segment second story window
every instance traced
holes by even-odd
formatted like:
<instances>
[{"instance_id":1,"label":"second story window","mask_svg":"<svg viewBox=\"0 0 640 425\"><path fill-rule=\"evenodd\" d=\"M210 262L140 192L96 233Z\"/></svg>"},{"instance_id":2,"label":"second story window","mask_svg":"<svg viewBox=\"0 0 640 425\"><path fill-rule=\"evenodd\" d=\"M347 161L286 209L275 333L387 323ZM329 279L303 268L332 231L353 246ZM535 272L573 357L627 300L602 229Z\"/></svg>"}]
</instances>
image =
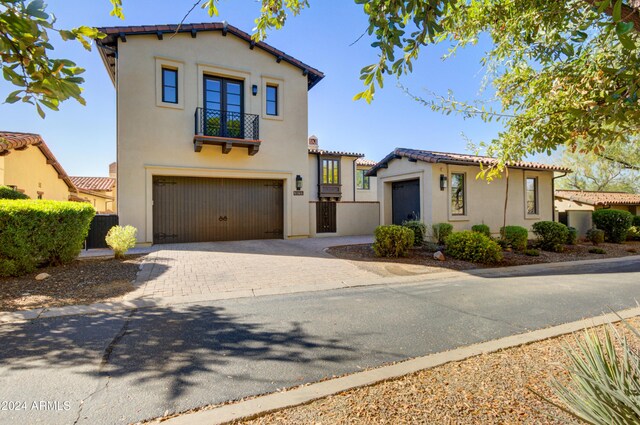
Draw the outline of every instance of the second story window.
<instances>
[{"instance_id":1,"label":"second story window","mask_svg":"<svg viewBox=\"0 0 640 425\"><path fill-rule=\"evenodd\" d=\"M538 203L538 179L534 177L532 178L526 178L526 206L528 215L537 215L539 210Z\"/></svg>"},{"instance_id":2,"label":"second story window","mask_svg":"<svg viewBox=\"0 0 640 425\"><path fill-rule=\"evenodd\" d=\"M336 159L322 159L322 184L339 184L339 161Z\"/></svg>"},{"instance_id":3,"label":"second story window","mask_svg":"<svg viewBox=\"0 0 640 425\"><path fill-rule=\"evenodd\" d=\"M453 173L451 176L451 215L466 215L465 190L465 174L461 173Z\"/></svg>"},{"instance_id":4,"label":"second story window","mask_svg":"<svg viewBox=\"0 0 640 425\"><path fill-rule=\"evenodd\" d=\"M356 179L356 185L357 189L364 190L369 190L370 188L370 177L365 175L366 174L366 170L357 170Z\"/></svg>"},{"instance_id":5,"label":"second story window","mask_svg":"<svg viewBox=\"0 0 640 425\"><path fill-rule=\"evenodd\" d=\"M178 104L178 70L162 67L162 102L169 103Z\"/></svg>"},{"instance_id":6,"label":"second story window","mask_svg":"<svg viewBox=\"0 0 640 425\"><path fill-rule=\"evenodd\" d=\"M273 85L267 85L266 90L266 115L278 116L278 87Z\"/></svg>"}]
</instances>

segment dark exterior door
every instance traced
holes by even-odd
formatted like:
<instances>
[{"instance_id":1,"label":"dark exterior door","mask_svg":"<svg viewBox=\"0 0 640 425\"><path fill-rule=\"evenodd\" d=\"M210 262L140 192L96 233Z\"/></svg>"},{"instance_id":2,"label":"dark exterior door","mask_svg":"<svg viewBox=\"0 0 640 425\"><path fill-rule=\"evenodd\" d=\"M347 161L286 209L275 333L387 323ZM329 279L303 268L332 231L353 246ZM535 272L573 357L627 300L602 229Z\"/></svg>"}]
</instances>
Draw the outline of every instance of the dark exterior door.
<instances>
[{"instance_id":1,"label":"dark exterior door","mask_svg":"<svg viewBox=\"0 0 640 425\"><path fill-rule=\"evenodd\" d=\"M244 138L243 118L244 108L243 96L244 90L242 81L210 76L204 76L204 114L206 121L206 135L235 138Z\"/></svg>"},{"instance_id":2,"label":"dark exterior door","mask_svg":"<svg viewBox=\"0 0 640 425\"><path fill-rule=\"evenodd\" d=\"M322 201L316 203L316 233L335 233L337 230L336 221L336 202L330 202Z\"/></svg>"},{"instance_id":3,"label":"dark exterior door","mask_svg":"<svg viewBox=\"0 0 640 425\"><path fill-rule=\"evenodd\" d=\"M401 225L404 221L420 219L420 188L419 179L411 180L392 183L392 218L393 224Z\"/></svg>"},{"instance_id":4,"label":"dark exterior door","mask_svg":"<svg viewBox=\"0 0 640 425\"><path fill-rule=\"evenodd\" d=\"M205 178L191 177L171 177L153 176L153 239L156 244L173 243L283 238L283 183L278 180Z\"/></svg>"}]
</instances>

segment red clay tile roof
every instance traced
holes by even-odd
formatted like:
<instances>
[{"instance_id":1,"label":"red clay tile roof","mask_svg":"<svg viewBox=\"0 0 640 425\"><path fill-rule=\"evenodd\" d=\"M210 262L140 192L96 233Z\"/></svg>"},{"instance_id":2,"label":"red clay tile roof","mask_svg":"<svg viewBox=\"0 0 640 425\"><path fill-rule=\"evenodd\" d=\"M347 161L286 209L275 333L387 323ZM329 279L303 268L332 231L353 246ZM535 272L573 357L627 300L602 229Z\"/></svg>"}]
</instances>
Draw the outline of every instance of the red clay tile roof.
<instances>
[{"instance_id":1,"label":"red clay tile roof","mask_svg":"<svg viewBox=\"0 0 640 425\"><path fill-rule=\"evenodd\" d=\"M356 161L356 165L363 166L368 166L372 167L376 165L378 163L375 161L364 158L358 158Z\"/></svg>"},{"instance_id":2,"label":"red clay tile roof","mask_svg":"<svg viewBox=\"0 0 640 425\"><path fill-rule=\"evenodd\" d=\"M194 37L200 31L221 31L224 35L228 33L247 41L251 50L256 47L269 53L276 57L279 61L283 61L301 69L308 80L308 89L310 89L325 76L322 72L294 58L262 41L254 42L249 34L235 27L224 22L213 22L211 23L200 23L176 25L156 25L122 26L106 27L98 28L100 32L105 33L107 37L95 41L99 47L104 47L100 52L107 66L113 80L115 76L115 58L119 41L126 40L126 36L141 35L155 35L160 39L163 34L184 33L189 33Z\"/></svg>"},{"instance_id":3,"label":"red clay tile roof","mask_svg":"<svg viewBox=\"0 0 640 425\"><path fill-rule=\"evenodd\" d=\"M348 156L360 158L364 157L364 154L351 152L333 151L317 149L310 149L308 150L309 154L327 155L340 156Z\"/></svg>"},{"instance_id":4,"label":"red clay tile roof","mask_svg":"<svg viewBox=\"0 0 640 425\"><path fill-rule=\"evenodd\" d=\"M55 169L59 176L67 185L72 192L77 192L77 189L62 166L61 166L40 135L31 133L27 133L0 131L0 156L11 154L11 150L22 150L27 148L30 146L37 146L42 153L46 158L48 163Z\"/></svg>"},{"instance_id":5,"label":"red clay tile roof","mask_svg":"<svg viewBox=\"0 0 640 425\"><path fill-rule=\"evenodd\" d=\"M567 190L555 190L555 196L557 197L582 203L596 206L619 205L640 205L640 194L636 194L621 192L605 192L589 191Z\"/></svg>"},{"instance_id":6,"label":"red clay tile roof","mask_svg":"<svg viewBox=\"0 0 640 425\"><path fill-rule=\"evenodd\" d=\"M497 160L495 158L465 154L439 152L423 150L400 148L396 148L393 152L388 155L370 170L367 174L375 176L378 169L385 167L387 163L394 159L404 158L431 163L460 164L459 165L478 165L490 166L496 164ZM569 168L533 162L518 161L508 164L510 168L548 171L571 172Z\"/></svg>"},{"instance_id":7,"label":"red clay tile roof","mask_svg":"<svg viewBox=\"0 0 640 425\"><path fill-rule=\"evenodd\" d=\"M108 177L85 177L71 176L70 178L74 184L77 188L82 190L97 191L112 191L115 184L115 179Z\"/></svg>"}]
</instances>

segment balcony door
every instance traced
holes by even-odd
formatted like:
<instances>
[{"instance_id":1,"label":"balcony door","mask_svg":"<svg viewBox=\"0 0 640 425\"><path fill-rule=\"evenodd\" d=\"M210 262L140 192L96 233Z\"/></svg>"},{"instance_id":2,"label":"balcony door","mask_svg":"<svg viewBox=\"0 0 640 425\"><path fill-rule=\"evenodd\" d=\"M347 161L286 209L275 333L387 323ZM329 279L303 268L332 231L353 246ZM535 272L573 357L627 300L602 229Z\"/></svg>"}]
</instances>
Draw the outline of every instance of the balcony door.
<instances>
[{"instance_id":1,"label":"balcony door","mask_svg":"<svg viewBox=\"0 0 640 425\"><path fill-rule=\"evenodd\" d=\"M243 113L244 113L243 96L244 92L243 81L211 76L204 76L204 104L205 134L213 136L236 138L240 139L244 138Z\"/></svg>"}]
</instances>

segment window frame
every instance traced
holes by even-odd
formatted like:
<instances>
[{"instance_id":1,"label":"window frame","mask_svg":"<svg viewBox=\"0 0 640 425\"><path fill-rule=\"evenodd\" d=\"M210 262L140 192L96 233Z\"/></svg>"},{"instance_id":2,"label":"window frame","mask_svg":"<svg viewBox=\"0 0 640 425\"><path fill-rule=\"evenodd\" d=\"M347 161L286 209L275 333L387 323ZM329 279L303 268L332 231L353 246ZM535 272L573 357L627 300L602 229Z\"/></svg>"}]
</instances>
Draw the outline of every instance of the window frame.
<instances>
[{"instance_id":1,"label":"window frame","mask_svg":"<svg viewBox=\"0 0 640 425\"><path fill-rule=\"evenodd\" d=\"M180 92L179 87L179 69L170 67L166 65L161 65L161 97L162 103L177 105L179 104L179 96ZM165 72L173 72L175 76L175 86L169 86L165 81ZM165 95L166 93L165 88L171 88L175 89L175 101L167 100Z\"/></svg>"},{"instance_id":2,"label":"window frame","mask_svg":"<svg viewBox=\"0 0 640 425\"><path fill-rule=\"evenodd\" d=\"M184 63L176 60L155 56L155 73L156 77L155 81L156 95L156 107L175 109L184 109L184 97L185 92L184 83L184 78L185 74L184 69ZM165 101L164 94L164 69L176 72L176 103Z\"/></svg>"},{"instance_id":3,"label":"window frame","mask_svg":"<svg viewBox=\"0 0 640 425\"><path fill-rule=\"evenodd\" d=\"M330 185L340 185L340 158L332 158L321 158L321 184ZM332 174L331 172L332 177L335 177L335 182L333 178L329 179L325 178L329 176L328 172L325 176L325 164L330 162L335 164L335 166L331 168Z\"/></svg>"},{"instance_id":4,"label":"window frame","mask_svg":"<svg viewBox=\"0 0 640 425\"><path fill-rule=\"evenodd\" d=\"M368 170L361 169L357 169L359 170L356 170L356 188L359 190L370 190L370 176L365 175ZM359 174L362 173L362 184L361 186L358 182L358 174Z\"/></svg>"},{"instance_id":5,"label":"window frame","mask_svg":"<svg viewBox=\"0 0 640 425\"><path fill-rule=\"evenodd\" d=\"M266 83L265 102L265 114L271 117L275 117L279 116L279 86L275 84L271 83ZM273 89L275 96L275 100L269 100L269 89ZM273 103L275 109L275 113L269 113L269 103Z\"/></svg>"},{"instance_id":6,"label":"window frame","mask_svg":"<svg viewBox=\"0 0 640 425\"><path fill-rule=\"evenodd\" d=\"M537 176L525 175L524 184L524 190L525 194L524 199L525 217L539 217L540 213L539 190L539 177ZM528 183L531 179L534 185L533 188L534 204L534 208L533 212L529 212L529 194L530 192Z\"/></svg>"},{"instance_id":7,"label":"window frame","mask_svg":"<svg viewBox=\"0 0 640 425\"><path fill-rule=\"evenodd\" d=\"M467 198L466 172L451 172L449 178L450 186L449 193L449 206L450 216L456 218L462 218L467 216L468 213ZM453 207L454 198L453 194L454 186L453 182L456 175L462 176L462 212L454 212Z\"/></svg>"}]
</instances>

